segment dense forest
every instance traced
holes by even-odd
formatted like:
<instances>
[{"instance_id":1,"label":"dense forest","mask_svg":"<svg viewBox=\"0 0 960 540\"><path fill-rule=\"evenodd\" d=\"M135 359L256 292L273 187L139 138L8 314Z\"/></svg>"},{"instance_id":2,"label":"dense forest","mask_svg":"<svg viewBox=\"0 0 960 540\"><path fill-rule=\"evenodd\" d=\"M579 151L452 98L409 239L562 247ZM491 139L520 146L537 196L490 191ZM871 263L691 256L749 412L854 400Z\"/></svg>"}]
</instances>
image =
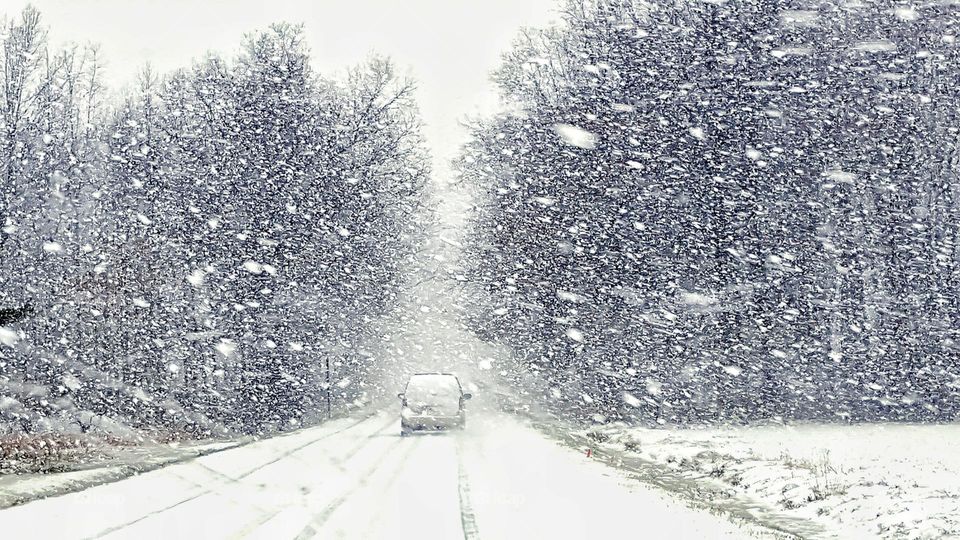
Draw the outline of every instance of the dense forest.
<instances>
[{"instance_id":1,"label":"dense forest","mask_svg":"<svg viewBox=\"0 0 960 540\"><path fill-rule=\"evenodd\" d=\"M950 1L911 6L892 1L730 0L726 2L567 0L558 26L524 31L494 77L510 109L497 117L470 122L471 139L457 164L463 181L479 187L478 211L466 256L477 300L467 322L484 340L509 344L518 358L508 378L532 389L531 398L584 419L623 419L671 424L766 419L887 420L949 420L960 414L960 242L960 154L958 150L960 67L960 8Z\"/></svg>"},{"instance_id":2,"label":"dense forest","mask_svg":"<svg viewBox=\"0 0 960 540\"><path fill-rule=\"evenodd\" d=\"M0 34L3 84L0 105L0 309L0 429L18 431L162 428L199 436L232 432L256 433L299 426L321 418L328 388L339 405L364 394L369 359L357 353L375 318L395 304L404 268L422 240L424 191L429 169L410 81L398 76L390 62L375 58L336 81L313 73L301 26L279 24L245 37L235 59L209 55L191 67L161 75L146 67L121 100L104 86L104 60L95 46L52 49L38 10L30 8L6 21Z\"/></svg>"},{"instance_id":3,"label":"dense forest","mask_svg":"<svg viewBox=\"0 0 960 540\"><path fill-rule=\"evenodd\" d=\"M894 1L672 0L562 0L557 25L523 31L493 77L506 105L500 114L467 121L468 140L454 165L459 182L477 194L469 228L439 292L459 286L465 296L449 298L459 326L513 354L493 371L535 403L574 419L671 424L768 420L943 421L960 416L960 45L960 5L938 1L911 7ZM209 54L192 66L164 74L147 67L125 92L105 87L106 61L96 46L52 47L39 12L29 8L3 22L0 38L0 432L160 429L199 436L270 432L318 422L331 395L338 407L382 392L375 374L388 364L366 346L383 340L384 319L409 311L400 298L434 227L428 158L411 80L398 76L390 61L375 57L338 78L314 72L301 25L279 24L245 36L232 58ZM459 359L486 363L450 342Z\"/></svg>"}]
</instances>

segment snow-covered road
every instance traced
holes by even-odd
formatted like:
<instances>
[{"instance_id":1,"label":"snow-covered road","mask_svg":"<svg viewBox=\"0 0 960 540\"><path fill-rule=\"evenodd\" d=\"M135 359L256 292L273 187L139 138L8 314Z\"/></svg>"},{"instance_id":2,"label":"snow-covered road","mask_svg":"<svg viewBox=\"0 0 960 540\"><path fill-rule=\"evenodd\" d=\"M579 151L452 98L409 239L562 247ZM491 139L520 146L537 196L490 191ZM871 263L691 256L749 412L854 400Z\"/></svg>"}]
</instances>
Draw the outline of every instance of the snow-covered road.
<instances>
[{"instance_id":1,"label":"snow-covered road","mask_svg":"<svg viewBox=\"0 0 960 540\"><path fill-rule=\"evenodd\" d=\"M743 528L717 516L688 508L683 504L544 436L513 417L498 414L474 415L466 432L400 437L396 413L391 411L356 419L341 419L317 427L191 460L117 482L0 511L0 530L5 538L440 538L739 538L765 534L761 531Z\"/></svg>"}]
</instances>

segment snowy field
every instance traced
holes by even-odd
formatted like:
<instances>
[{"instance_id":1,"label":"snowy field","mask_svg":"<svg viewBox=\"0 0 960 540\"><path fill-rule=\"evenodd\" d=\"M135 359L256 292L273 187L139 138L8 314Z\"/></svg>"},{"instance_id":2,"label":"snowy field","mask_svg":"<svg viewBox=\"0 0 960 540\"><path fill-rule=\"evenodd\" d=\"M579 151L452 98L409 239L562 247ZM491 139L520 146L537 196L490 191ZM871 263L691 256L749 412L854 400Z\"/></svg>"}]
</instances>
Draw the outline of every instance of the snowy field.
<instances>
[{"instance_id":1,"label":"snowy field","mask_svg":"<svg viewBox=\"0 0 960 540\"><path fill-rule=\"evenodd\" d=\"M819 524L822 528L802 535L827 538L895 538L924 539L960 537L960 425L873 424L869 425L801 425L673 430L669 429L615 428L596 429L584 434L609 456L632 456L667 469L683 477L724 490L733 500L750 501L751 513L773 513Z\"/></svg>"}]
</instances>

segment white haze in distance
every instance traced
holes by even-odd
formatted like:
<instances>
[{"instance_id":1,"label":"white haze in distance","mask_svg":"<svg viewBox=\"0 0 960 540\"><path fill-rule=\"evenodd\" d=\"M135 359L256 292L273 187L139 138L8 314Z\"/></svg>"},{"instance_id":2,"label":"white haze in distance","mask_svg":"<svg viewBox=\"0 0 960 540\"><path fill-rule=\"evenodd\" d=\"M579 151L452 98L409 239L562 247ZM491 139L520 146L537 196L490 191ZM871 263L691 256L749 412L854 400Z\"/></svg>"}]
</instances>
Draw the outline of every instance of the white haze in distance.
<instances>
[{"instance_id":1,"label":"white haze in distance","mask_svg":"<svg viewBox=\"0 0 960 540\"><path fill-rule=\"evenodd\" d=\"M418 81L418 99L426 126L425 135L435 158L435 169L440 176L448 173L447 163L466 136L457 123L466 114L494 111L498 101L488 77L522 26L541 25L556 17L555 0L168 0L8 0L1 3L0 14L14 16L30 2L40 10L54 46L70 41L100 43L107 65L107 80L114 89L130 84L147 61L160 73L187 66L210 50L229 56L238 50L243 34L279 21L304 23L314 68L328 75L360 62L374 52L392 58L403 73L407 71Z\"/></svg>"}]
</instances>

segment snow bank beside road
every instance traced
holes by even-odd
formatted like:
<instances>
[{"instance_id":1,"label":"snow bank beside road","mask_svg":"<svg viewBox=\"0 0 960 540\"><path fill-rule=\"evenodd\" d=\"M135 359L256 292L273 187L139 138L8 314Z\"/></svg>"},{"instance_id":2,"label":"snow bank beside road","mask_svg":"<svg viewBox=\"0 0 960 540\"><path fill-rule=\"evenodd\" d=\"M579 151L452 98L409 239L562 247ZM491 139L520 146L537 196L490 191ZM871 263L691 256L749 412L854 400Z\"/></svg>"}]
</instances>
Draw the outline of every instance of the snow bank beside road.
<instances>
[{"instance_id":1,"label":"snow bank beside road","mask_svg":"<svg viewBox=\"0 0 960 540\"><path fill-rule=\"evenodd\" d=\"M877 424L873 425L810 425L696 429L655 429L612 427L594 429L586 434L608 450L617 450L705 482L719 482L736 495L764 502L781 513L817 522L833 537L931 538L960 537L960 425L925 425Z\"/></svg>"},{"instance_id":2,"label":"snow bank beside road","mask_svg":"<svg viewBox=\"0 0 960 540\"><path fill-rule=\"evenodd\" d=\"M34 500L76 492L101 484L118 481L131 476L199 457L242 446L258 439L248 436L225 439L175 440L166 444L152 439L124 443L91 437L79 437L87 442L80 453L58 452L48 457L33 451L32 457L46 459L31 459L19 464L0 463L0 510ZM366 404L362 407L352 408L317 426L275 434L262 440L286 441L305 431L313 430L329 424L335 426L342 422L372 416L380 408L376 405Z\"/></svg>"},{"instance_id":3,"label":"snow bank beside road","mask_svg":"<svg viewBox=\"0 0 960 540\"><path fill-rule=\"evenodd\" d=\"M7 469L0 466L0 509L24 503L36 499L60 495L84 489L99 484L116 481L132 475L158 468L170 464L208 454L243 444L250 439L190 441L166 444L152 443L117 445L102 444L96 445L93 438L88 438L85 445L72 445L73 452L56 451L44 456L31 455L18 469L12 461L7 461L0 465L9 465Z\"/></svg>"}]
</instances>

